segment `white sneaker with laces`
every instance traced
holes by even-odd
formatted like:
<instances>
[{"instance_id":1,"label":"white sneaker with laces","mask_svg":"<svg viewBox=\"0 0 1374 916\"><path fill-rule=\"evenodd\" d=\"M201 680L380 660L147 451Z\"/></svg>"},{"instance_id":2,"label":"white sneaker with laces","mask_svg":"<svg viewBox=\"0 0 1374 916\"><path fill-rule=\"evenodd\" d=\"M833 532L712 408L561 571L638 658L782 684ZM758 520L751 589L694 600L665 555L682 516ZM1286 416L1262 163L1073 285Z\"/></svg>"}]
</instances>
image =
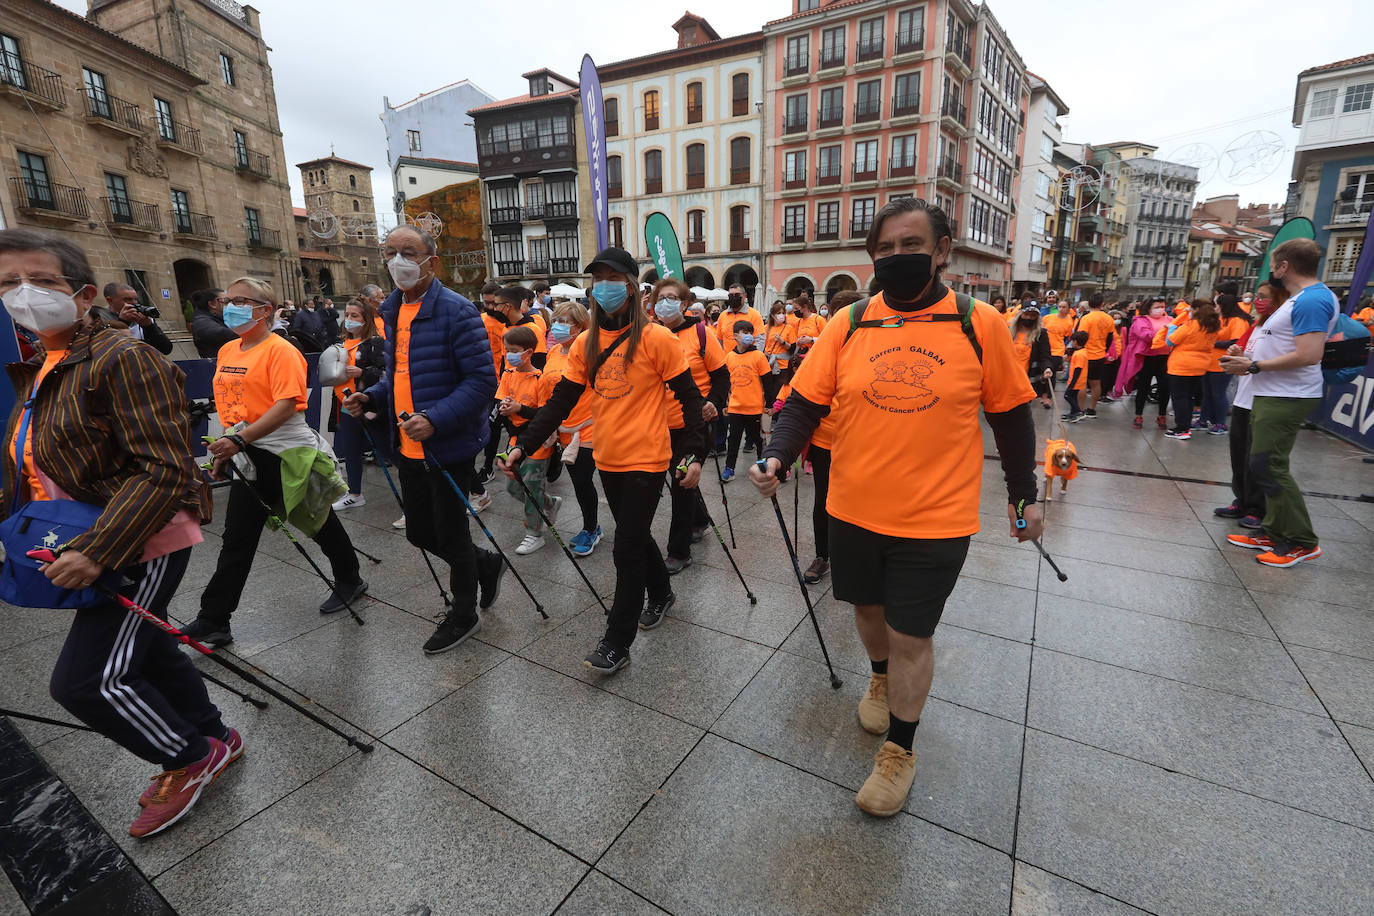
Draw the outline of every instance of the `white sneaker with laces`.
<instances>
[{"instance_id":1,"label":"white sneaker with laces","mask_svg":"<svg viewBox=\"0 0 1374 916\"><path fill-rule=\"evenodd\" d=\"M365 497L360 494L353 494L349 493L332 504L332 507L335 512L351 508L361 507L366 504Z\"/></svg>"},{"instance_id":2,"label":"white sneaker with laces","mask_svg":"<svg viewBox=\"0 0 1374 916\"><path fill-rule=\"evenodd\" d=\"M519 555L527 555L535 552L544 546L545 540L542 535L534 535L526 535L515 551Z\"/></svg>"},{"instance_id":3,"label":"white sneaker with laces","mask_svg":"<svg viewBox=\"0 0 1374 916\"><path fill-rule=\"evenodd\" d=\"M392 527L396 529L402 530L406 529L406 517L403 515L392 523Z\"/></svg>"}]
</instances>

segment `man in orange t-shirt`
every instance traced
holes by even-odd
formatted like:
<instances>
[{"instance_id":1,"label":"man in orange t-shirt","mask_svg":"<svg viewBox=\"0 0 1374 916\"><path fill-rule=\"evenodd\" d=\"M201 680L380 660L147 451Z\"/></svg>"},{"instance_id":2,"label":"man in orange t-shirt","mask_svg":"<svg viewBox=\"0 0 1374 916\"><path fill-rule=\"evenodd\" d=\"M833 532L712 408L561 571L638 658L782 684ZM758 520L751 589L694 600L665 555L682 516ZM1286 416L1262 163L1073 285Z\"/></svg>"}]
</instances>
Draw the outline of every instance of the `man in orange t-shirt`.
<instances>
[{"instance_id":1,"label":"man in orange t-shirt","mask_svg":"<svg viewBox=\"0 0 1374 916\"><path fill-rule=\"evenodd\" d=\"M1088 371L1089 403L1084 413L1084 419L1096 419L1096 406L1100 400L1111 404L1111 399L1102 395L1103 380L1107 377L1107 356L1115 338L1116 326L1113 317L1103 310L1104 296L1101 292L1092 294L1088 301L1088 311L1079 320L1075 328L1088 333L1088 341L1085 346L1089 367Z\"/></svg>"},{"instance_id":2,"label":"man in orange t-shirt","mask_svg":"<svg viewBox=\"0 0 1374 916\"><path fill-rule=\"evenodd\" d=\"M855 803L874 816L891 816L902 810L915 776L914 735L929 692L934 669L932 636L967 555L971 535L977 531L984 449L978 414L980 405L993 431L1008 485L1008 514L1013 538L1039 538L1043 525L1037 498L1036 437L1029 405L1035 396L1025 372L1017 365L1003 318L987 304L967 301L941 285L937 272L948 263L952 241L949 220L943 210L918 198L897 198L876 213L866 242L880 293L865 302L859 322L856 304L837 312L797 374L760 463L749 474L765 497L777 493L779 471L791 465L827 410L834 423L833 458L827 507L831 518L832 575L835 598L855 605L856 624L873 669L867 694L859 705L859 720L866 732L888 734Z\"/></svg>"},{"instance_id":3,"label":"man in orange t-shirt","mask_svg":"<svg viewBox=\"0 0 1374 916\"><path fill-rule=\"evenodd\" d=\"M1056 303L1056 310L1048 311L1042 321L1042 325L1049 338L1053 368L1056 374L1062 372L1064 367L1065 345L1074 330L1075 322L1068 303Z\"/></svg>"}]
</instances>

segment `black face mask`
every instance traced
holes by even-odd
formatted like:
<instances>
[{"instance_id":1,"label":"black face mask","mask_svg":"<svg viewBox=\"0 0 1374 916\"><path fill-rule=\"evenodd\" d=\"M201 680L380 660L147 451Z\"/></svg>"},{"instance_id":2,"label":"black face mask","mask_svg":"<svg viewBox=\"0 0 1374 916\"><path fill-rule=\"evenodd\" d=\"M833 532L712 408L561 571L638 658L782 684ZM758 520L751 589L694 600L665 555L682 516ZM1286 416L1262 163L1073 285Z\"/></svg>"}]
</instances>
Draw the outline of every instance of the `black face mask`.
<instances>
[{"instance_id":1,"label":"black face mask","mask_svg":"<svg viewBox=\"0 0 1374 916\"><path fill-rule=\"evenodd\" d=\"M730 308L737 311L743 308L743 297L738 294L729 294L728 299Z\"/></svg>"},{"instance_id":2,"label":"black face mask","mask_svg":"<svg viewBox=\"0 0 1374 916\"><path fill-rule=\"evenodd\" d=\"M899 302L913 302L925 291L932 281L932 255L926 253L896 254L874 260L875 277L881 290Z\"/></svg>"}]
</instances>

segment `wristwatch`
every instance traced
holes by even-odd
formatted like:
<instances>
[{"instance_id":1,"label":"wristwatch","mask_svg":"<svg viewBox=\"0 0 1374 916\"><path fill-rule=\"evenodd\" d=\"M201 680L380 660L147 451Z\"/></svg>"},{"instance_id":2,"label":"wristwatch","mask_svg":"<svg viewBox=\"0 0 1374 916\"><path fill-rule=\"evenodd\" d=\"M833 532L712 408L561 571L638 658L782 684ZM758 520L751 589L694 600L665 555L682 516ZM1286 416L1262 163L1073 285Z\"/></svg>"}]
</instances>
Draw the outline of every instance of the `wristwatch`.
<instances>
[{"instance_id":1,"label":"wristwatch","mask_svg":"<svg viewBox=\"0 0 1374 916\"><path fill-rule=\"evenodd\" d=\"M1247 374L1257 374L1261 372L1261 368L1258 360L1253 360L1247 368Z\"/></svg>"}]
</instances>

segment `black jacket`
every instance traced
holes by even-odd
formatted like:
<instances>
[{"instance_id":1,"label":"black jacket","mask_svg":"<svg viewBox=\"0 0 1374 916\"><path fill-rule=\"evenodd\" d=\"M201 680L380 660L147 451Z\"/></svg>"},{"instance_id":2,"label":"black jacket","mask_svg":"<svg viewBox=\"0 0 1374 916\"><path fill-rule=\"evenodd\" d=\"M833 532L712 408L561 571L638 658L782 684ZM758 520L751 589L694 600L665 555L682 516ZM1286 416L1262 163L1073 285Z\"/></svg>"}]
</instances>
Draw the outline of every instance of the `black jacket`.
<instances>
[{"instance_id":1,"label":"black jacket","mask_svg":"<svg viewBox=\"0 0 1374 916\"><path fill-rule=\"evenodd\" d=\"M224 344L238 339L238 335L227 327L221 319L206 309L196 309L193 315L190 329L198 355L203 358L214 359Z\"/></svg>"}]
</instances>

